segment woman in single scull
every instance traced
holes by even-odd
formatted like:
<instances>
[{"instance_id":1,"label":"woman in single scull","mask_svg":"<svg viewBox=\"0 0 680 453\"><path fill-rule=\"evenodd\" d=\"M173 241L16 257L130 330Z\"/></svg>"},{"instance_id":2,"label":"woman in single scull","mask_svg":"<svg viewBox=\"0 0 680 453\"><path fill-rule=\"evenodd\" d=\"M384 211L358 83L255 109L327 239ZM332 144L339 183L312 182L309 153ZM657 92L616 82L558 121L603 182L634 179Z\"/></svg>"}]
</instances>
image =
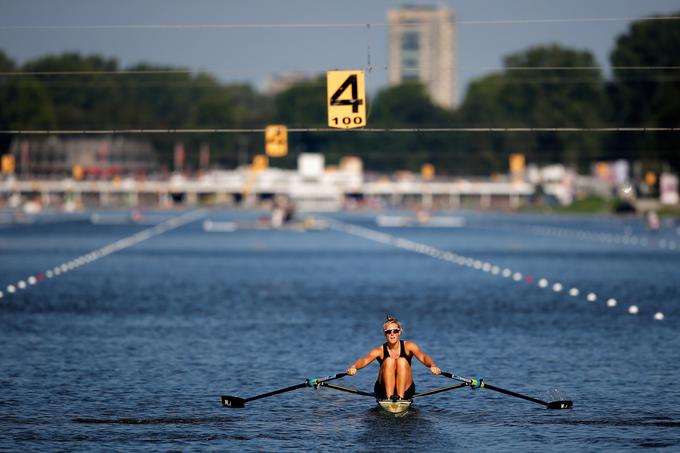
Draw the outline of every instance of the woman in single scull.
<instances>
[{"instance_id":1,"label":"woman in single scull","mask_svg":"<svg viewBox=\"0 0 680 453\"><path fill-rule=\"evenodd\" d=\"M347 374L352 376L375 360L380 363L380 370L374 388L375 397L379 400L397 399L410 400L415 393L415 384L412 377L411 361L414 356L434 373L440 375L441 371L430 357L422 351L416 343L399 339L403 329L400 322L388 314L383 329L387 342L370 351L367 355L359 359L346 370Z\"/></svg>"}]
</instances>

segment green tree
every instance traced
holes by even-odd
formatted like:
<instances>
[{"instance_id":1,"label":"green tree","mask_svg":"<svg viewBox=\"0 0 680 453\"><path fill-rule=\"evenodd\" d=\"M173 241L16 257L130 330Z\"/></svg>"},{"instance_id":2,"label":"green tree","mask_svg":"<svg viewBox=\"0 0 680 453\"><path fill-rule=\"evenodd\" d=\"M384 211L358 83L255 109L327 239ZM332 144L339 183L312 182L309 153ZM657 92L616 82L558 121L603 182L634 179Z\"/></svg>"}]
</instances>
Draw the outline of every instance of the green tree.
<instances>
[{"instance_id":1,"label":"green tree","mask_svg":"<svg viewBox=\"0 0 680 453\"><path fill-rule=\"evenodd\" d=\"M454 151L452 140L455 141L455 136L448 134L419 132L414 131L373 134L366 134L363 144L367 168L383 171L397 169L406 169L417 172L424 163L432 163L441 171ZM435 105L422 84L410 82L384 89L378 93L373 103L368 120L371 126L381 128L424 128L447 127L452 125L452 113Z\"/></svg>"},{"instance_id":2,"label":"green tree","mask_svg":"<svg viewBox=\"0 0 680 453\"><path fill-rule=\"evenodd\" d=\"M15 71L16 67L15 63L4 51L0 50L0 71L3 72L10 72Z\"/></svg>"},{"instance_id":3,"label":"green tree","mask_svg":"<svg viewBox=\"0 0 680 453\"><path fill-rule=\"evenodd\" d=\"M10 102L9 85L11 76L7 75L0 76L0 106L8 106ZM9 73L14 72L16 67L15 62L0 49L0 72ZM4 130L11 129L11 126L13 118L7 108L0 108L0 129ZM11 136L3 133L0 137L0 154L4 154L8 151L11 140Z\"/></svg>"},{"instance_id":4,"label":"green tree","mask_svg":"<svg viewBox=\"0 0 680 453\"><path fill-rule=\"evenodd\" d=\"M40 83L44 86L54 108L55 117L59 128L72 128L76 129L101 128L112 127L115 123L116 114L115 101L118 97L116 86L115 76L107 73L118 69L116 59L106 59L96 55L84 57L76 53L65 53L60 55L43 57L26 63L21 69L26 72L42 72L47 74L39 76ZM73 72L83 73L76 76ZM59 72L68 74L54 74Z\"/></svg>"},{"instance_id":5,"label":"green tree","mask_svg":"<svg viewBox=\"0 0 680 453\"><path fill-rule=\"evenodd\" d=\"M632 24L627 32L618 37L611 59L614 77L611 89L616 107L613 120L625 126L638 127L677 127L680 123L680 80L676 69L680 64L680 28L675 21L639 21ZM620 134L612 139L611 147L620 150L622 157L641 158L648 169L659 170L664 163L670 163L676 170L680 169L680 138L677 133L661 132L651 133ZM647 67L647 69L626 69L629 67ZM679 15L680 11L672 15Z\"/></svg>"},{"instance_id":6,"label":"green tree","mask_svg":"<svg viewBox=\"0 0 680 453\"><path fill-rule=\"evenodd\" d=\"M0 122L0 129L4 130L23 129L49 129L55 126L56 122L52 104L48 92L42 83L34 77L8 74L0 76ZM0 51L0 72L12 73L17 71L15 63L4 53ZM11 135L4 134L0 135L0 153L4 154L8 149L12 139Z\"/></svg>"},{"instance_id":7,"label":"green tree","mask_svg":"<svg viewBox=\"0 0 680 453\"><path fill-rule=\"evenodd\" d=\"M464 127L480 128L505 124L507 119L514 120L500 102L507 85L505 74L492 74L476 80L471 83L459 112ZM466 158L464 160L465 164L464 173L487 174L491 172L505 172L507 158L505 157L508 152L505 148L506 135L495 133L466 133L461 136L461 149Z\"/></svg>"},{"instance_id":8,"label":"green tree","mask_svg":"<svg viewBox=\"0 0 680 453\"><path fill-rule=\"evenodd\" d=\"M515 89L506 92L507 101L519 107L515 111L520 115L524 110L527 123L539 127L603 127L607 114L607 103L604 80L599 69L578 69L598 66L590 51L579 51L554 45L547 47L538 47L506 58L505 63L510 83L517 83ZM528 155L538 162L565 162L587 169L592 161L598 157L601 149L601 137L592 133L546 133L534 135L534 144L529 145ZM519 70L508 70L517 67L546 68L529 73ZM552 67L573 68L564 70L553 70ZM514 143L511 136L508 144ZM523 141L513 140L521 145Z\"/></svg>"},{"instance_id":9,"label":"green tree","mask_svg":"<svg viewBox=\"0 0 680 453\"><path fill-rule=\"evenodd\" d=\"M506 57L504 62L505 68L502 73L490 75L473 83L467 94L460 113L462 122L473 127L598 127L604 124L608 110L604 81L599 70L591 68L597 65L591 52L576 50L552 45L536 47ZM523 152L531 161L541 163L564 162L586 168L592 160L598 158L601 148L601 137L591 133L517 133L498 136L481 136L466 142L471 152L481 152L486 160L493 166L493 161L502 162L502 167L507 168L507 157L510 153ZM496 158L492 157L495 149Z\"/></svg>"},{"instance_id":10,"label":"green tree","mask_svg":"<svg viewBox=\"0 0 680 453\"><path fill-rule=\"evenodd\" d=\"M273 99L274 109L273 122L283 124L291 128L323 128L327 126L326 96L327 98L325 76L320 76L316 78L296 83L287 89L275 95ZM302 152L317 152L327 154L329 148L339 137L325 133L289 133L289 156L278 161L281 165L289 167L295 165L295 157Z\"/></svg>"},{"instance_id":11,"label":"green tree","mask_svg":"<svg viewBox=\"0 0 680 453\"><path fill-rule=\"evenodd\" d=\"M272 109L271 104L267 98L258 94L248 85L217 86L204 93L203 97L197 98L192 104L188 121L186 126L190 128L242 129L259 128L268 122ZM200 142L211 144L211 159L215 162L219 162L222 166L235 167L245 155L238 155L245 152L251 160L253 155L264 153L264 134L254 136L246 134L218 133L204 136L194 136L192 140L195 149L199 148Z\"/></svg>"}]
</instances>

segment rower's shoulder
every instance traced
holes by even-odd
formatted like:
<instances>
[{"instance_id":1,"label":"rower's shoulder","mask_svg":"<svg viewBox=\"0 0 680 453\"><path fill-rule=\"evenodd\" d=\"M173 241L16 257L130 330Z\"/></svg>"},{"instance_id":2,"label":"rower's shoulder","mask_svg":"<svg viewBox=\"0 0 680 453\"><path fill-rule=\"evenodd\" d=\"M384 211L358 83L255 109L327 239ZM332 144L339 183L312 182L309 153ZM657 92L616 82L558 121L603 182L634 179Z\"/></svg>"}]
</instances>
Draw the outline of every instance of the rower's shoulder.
<instances>
[{"instance_id":1,"label":"rower's shoulder","mask_svg":"<svg viewBox=\"0 0 680 453\"><path fill-rule=\"evenodd\" d=\"M383 344L380 344L380 345L371 350L369 354L374 355L381 355L383 351Z\"/></svg>"},{"instance_id":2,"label":"rower's shoulder","mask_svg":"<svg viewBox=\"0 0 680 453\"><path fill-rule=\"evenodd\" d=\"M418 345L414 342L413 341L403 340L404 341L404 345L406 349L411 351L420 349Z\"/></svg>"}]
</instances>

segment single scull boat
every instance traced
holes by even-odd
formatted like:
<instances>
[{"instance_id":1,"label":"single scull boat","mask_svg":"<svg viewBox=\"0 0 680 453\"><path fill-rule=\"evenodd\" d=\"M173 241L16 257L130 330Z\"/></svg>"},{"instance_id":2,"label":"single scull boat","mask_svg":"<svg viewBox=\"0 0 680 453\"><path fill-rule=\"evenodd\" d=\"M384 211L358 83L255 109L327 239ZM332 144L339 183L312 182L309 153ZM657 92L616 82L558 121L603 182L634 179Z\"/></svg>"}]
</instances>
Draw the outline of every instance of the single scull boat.
<instances>
[{"instance_id":1,"label":"single scull boat","mask_svg":"<svg viewBox=\"0 0 680 453\"><path fill-rule=\"evenodd\" d=\"M280 394L307 387L316 389L325 387L354 394L376 398L374 393L362 391L354 388L344 387L329 382L345 377L347 373L339 373L334 375L317 378L310 378L301 383L247 398L222 395L221 400L224 407L233 408L243 408L247 402ZM569 409L573 407L573 402L569 400L561 400L548 402L487 384L482 379L468 378L458 376L452 373L442 372L441 375L461 383L416 394L412 397L415 399L464 387L469 387L473 389L483 388L542 405L549 409ZM395 399L384 400L376 399L379 407L392 414L403 414L411 407L413 399L407 400Z\"/></svg>"}]
</instances>

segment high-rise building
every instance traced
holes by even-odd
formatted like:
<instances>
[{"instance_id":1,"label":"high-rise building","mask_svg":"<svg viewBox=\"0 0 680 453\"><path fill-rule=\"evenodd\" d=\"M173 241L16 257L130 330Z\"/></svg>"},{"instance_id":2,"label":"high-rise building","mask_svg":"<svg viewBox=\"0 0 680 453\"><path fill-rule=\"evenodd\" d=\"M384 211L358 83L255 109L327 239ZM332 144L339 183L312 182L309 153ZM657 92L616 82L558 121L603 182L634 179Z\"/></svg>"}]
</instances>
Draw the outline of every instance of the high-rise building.
<instances>
[{"instance_id":1,"label":"high-rise building","mask_svg":"<svg viewBox=\"0 0 680 453\"><path fill-rule=\"evenodd\" d=\"M388 73L390 85L399 84L408 81L420 81L426 88L434 103L446 108L453 108L457 105L456 54L455 16L452 9L429 6L405 6L388 12L389 34L389 54Z\"/></svg>"}]
</instances>

